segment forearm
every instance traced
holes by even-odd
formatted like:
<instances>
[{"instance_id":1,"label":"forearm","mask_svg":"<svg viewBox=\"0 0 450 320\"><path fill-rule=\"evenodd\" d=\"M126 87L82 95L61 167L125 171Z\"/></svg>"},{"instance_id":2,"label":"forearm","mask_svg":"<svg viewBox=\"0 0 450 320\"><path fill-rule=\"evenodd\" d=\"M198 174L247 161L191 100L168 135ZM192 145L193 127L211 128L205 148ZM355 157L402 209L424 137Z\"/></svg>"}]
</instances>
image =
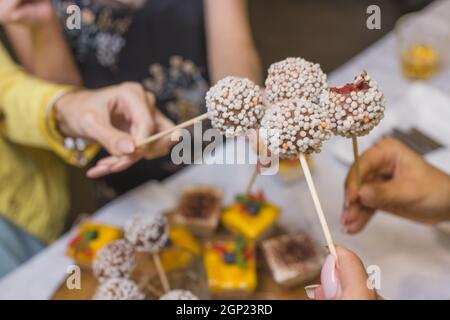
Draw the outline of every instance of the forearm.
<instances>
[{"instance_id":1,"label":"forearm","mask_svg":"<svg viewBox=\"0 0 450 320\"><path fill-rule=\"evenodd\" d=\"M65 39L60 29L56 16L52 20L47 23L30 28L32 49L32 73L38 77L46 80L58 83L76 85L81 85L81 78L77 67L71 53L68 48Z\"/></svg>"},{"instance_id":2,"label":"forearm","mask_svg":"<svg viewBox=\"0 0 450 320\"><path fill-rule=\"evenodd\" d=\"M205 13L208 56L209 68L211 81L214 83L227 76L238 76L247 78L261 85L262 78L262 74L259 56L254 44L248 17L247 0L204 0L205 6Z\"/></svg>"}]
</instances>

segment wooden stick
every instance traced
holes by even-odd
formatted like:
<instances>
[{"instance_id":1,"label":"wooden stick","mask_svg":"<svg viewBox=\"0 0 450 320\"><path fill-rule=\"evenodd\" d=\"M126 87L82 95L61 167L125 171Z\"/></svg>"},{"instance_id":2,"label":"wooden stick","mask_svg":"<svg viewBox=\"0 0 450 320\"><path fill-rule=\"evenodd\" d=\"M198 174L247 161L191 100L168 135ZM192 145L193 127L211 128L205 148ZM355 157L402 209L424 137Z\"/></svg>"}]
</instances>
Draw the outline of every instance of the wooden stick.
<instances>
[{"instance_id":1,"label":"wooden stick","mask_svg":"<svg viewBox=\"0 0 450 320\"><path fill-rule=\"evenodd\" d=\"M163 293L161 292L150 283L150 277L146 275L147 276L142 277L139 282L139 286L142 290L146 290L157 297L159 297L163 295Z\"/></svg>"},{"instance_id":2,"label":"wooden stick","mask_svg":"<svg viewBox=\"0 0 450 320\"><path fill-rule=\"evenodd\" d=\"M139 148L145 145L152 143L169 134L179 129L191 126L192 125L197 122L207 119L208 115L209 114L205 113L194 118L179 124L171 128L151 136L140 142L135 146Z\"/></svg>"},{"instance_id":3,"label":"wooden stick","mask_svg":"<svg viewBox=\"0 0 450 320\"><path fill-rule=\"evenodd\" d=\"M300 161L306 181L310 191L314 204L316 212L319 218L324 235L330 251L337 259L337 255L335 246L324 214L318 195L317 191L315 187L307 161L302 153L300 156Z\"/></svg>"},{"instance_id":4,"label":"wooden stick","mask_svg":"<svg viewBox=\"0 0 450 320\"><path fill-rule=\"evenodd\" d=\"M352 138L353 151L355 168L356 173L357 187L360 188L361 186L360 165L359 167L359 156L358 147L357 138L358 137L354 136Z\"/></svg>"},{"instance_id":5,"label":"wooden stick","mask_svg":"<svg viewBox=\"0 0 450 320\"><path fill-rule=\"evenodd\" d=\"M153 260L162 284L164 292L166 293L170 291L170 285L166 274L163 267L158 253L153 253L152 256L153 256Z\"/></svg>"},{"instance_id":6,"label":"wooden stick","mask_svg":"<svg viewBox=\"0 0 450 320\"><path fill-rule=\"evenodd\" d=\"M250 194L252 188L254 184L259 172L258 171L258 166L256 165L251 177L247 184L246 191L247 196L249 194Z\"/></svg>"}]
</instances>

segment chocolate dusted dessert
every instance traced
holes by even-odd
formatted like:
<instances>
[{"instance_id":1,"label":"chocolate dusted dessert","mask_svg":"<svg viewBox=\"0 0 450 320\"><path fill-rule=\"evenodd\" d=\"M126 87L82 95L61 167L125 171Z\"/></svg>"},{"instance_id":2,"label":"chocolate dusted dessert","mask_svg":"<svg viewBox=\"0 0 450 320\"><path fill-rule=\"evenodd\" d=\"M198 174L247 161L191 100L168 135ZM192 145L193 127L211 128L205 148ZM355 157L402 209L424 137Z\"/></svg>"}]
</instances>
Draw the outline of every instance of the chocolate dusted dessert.
<instances>
[{"instance_id":1,"label":"chocolate dusted dessert","mask_svg":"<svg viewBox=\"0 0 450 320\"><path fill-rule=\"evenodd\" d=\"M177 207L174 213L174 222L185 226L191 230L195 234L201 236L207 236L213 233L217 228L221 211L222 203L222 191L212 186L192 186L184 189Z\"/></svg>"},{"instance_id":2,"label":"chocolate dusted dessert","mask_svg":"<svg viewBox=\"0 0 450 320\"><path fill-rule=\"evenodd\" d=\"M274 280L279 284L285 286L294 286L305 282L315 277L320 271L323 262L324 254L313 240L305 232L295 232L268 239L262 242L262 248L267 262L272 272Z\"/></svg>"}]
</instances>

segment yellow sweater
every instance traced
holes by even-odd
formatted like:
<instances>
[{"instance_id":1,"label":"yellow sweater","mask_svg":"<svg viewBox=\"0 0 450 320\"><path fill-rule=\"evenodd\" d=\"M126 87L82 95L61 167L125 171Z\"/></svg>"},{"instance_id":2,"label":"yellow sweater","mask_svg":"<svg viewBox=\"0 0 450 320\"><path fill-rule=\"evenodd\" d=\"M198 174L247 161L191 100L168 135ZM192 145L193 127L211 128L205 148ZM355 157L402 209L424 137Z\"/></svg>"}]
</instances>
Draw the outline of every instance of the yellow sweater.
<instances>
[{"instance_id":1,"label":"yellow sweater","mask_svg":"<svg viewBox=\"0 0 450 320\"><path fill-rule=\"evenodd\" d=\"M72 88L65 86L50 84L27 75L14 63L0 43L0 214L45 242L50 242L59 236L64 225L66 213L69 207L69 199L67 187L67 177L64 163L61 159L76 165L76 158L72 152L64 148L63 139L58 133L51 116L47 122L45 115L49 106L55 98ZM92 157L96 151L96 147L89 147L84 154L86 158Z\"/></svg>"}]
</instances>

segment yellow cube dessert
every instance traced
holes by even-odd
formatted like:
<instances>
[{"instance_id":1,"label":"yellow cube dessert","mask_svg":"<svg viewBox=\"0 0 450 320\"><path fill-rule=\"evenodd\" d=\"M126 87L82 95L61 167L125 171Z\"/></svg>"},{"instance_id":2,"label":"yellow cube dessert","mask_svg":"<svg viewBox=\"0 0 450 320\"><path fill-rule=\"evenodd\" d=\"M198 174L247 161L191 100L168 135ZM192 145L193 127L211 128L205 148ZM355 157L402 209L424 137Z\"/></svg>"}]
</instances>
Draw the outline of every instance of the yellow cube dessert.
<instances>
[{"instance_id":1,"label":"yellow cube dessert","mask_svg":"<svg viewBox=\"0 0 450 320\"><path fill-rule=\"evenodd\" d=\"M90 266L96 254L103 246L112 241L123 237L123 233L121 229L115 226L107 225L91 222L85 222L79 225L76 235L70 241L67 251L67 255L75 260L79 264L85 266Z\"/></svg>"},{"instance_id":2,"label":"yellow cube dessert","mask_svg":"<svg viewBox=\"0 0 450 320\"><path fill-rule=\"evenodd\" d=\"M279 214L279 208L273 204L265 200L265 196L261 193L237 196L236 203L225 209L222 215L222 223L231 230L238 233L247 239L254 241L266 232L273 225Z\"/></svg>"},{"instance_id":3,"label":"yellow cube dessert","mask_svg":"<svg viewBox=\"0 0 450 320\"><path fill-rule=\"evenodd\" d=\"M167 271L183 267L190 262L192 258L192 254L199 256L202 252L202 248L198 242L186 227L180 226L171 225L169 228L169 241L166 247L160 252L160 256L163 268Z\"/></svg>"},{"instance_id":4,"label":"yellow cube dessert","mask_svg":"<svg viewBox=\"0 0 450 320\"><path fill-rule=\"evenodd\" d=\"M254 291L257 285L257 281L255 255L255 250L254 245L242 238L235 241L219 241L207 244L204 253L204 263L207 275L209 290L214 293L249 293Z\"/></svg>"}]
</instances>

